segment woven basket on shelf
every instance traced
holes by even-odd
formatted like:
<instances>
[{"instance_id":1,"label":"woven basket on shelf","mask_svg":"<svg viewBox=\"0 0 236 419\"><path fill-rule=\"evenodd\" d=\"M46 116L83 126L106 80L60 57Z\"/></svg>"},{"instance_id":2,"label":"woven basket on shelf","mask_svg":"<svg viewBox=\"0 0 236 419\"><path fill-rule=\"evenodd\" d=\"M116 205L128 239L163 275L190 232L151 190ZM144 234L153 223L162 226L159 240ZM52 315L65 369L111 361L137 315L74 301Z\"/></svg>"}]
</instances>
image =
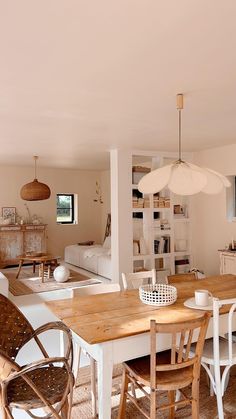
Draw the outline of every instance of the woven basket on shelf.
<instances>
[{"instance_id":1,"label":"woven basket on shelf","mask_svg":"<svg viewBox=\"0 0 236 419\"><path fill-rule=\"evenodd\" d=\"M139 295L142 302L149 305L158 306L165 306L173 304L176 301L177 297L177 290L174 286L163 284L157 284L153 285L144 285L139 287Z\"/></svg>"}]
</instances>

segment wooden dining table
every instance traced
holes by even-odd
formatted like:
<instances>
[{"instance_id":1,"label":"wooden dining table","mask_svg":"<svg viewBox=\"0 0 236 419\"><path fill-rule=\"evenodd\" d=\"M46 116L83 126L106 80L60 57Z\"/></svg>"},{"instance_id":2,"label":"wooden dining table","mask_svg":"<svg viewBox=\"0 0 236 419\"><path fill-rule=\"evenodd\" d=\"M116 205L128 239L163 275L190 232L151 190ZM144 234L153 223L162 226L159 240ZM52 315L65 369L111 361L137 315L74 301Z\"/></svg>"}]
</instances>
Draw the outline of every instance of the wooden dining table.
<instances>
[{"instance_id":1,"label":"wooden dining table","mask_svg":"<svg viewBox=\"0 0 236 419\"><path fill-rule=\"evenodd\" d=\"M203 311L199 309L191 309L184 306L186 300L194 296L195 289L207 289L216 297L221 299L236 298L236 276L231 274L210 277L200 280L176 283L178 296L177 301L172 305L159 308L141 303L138 290L129 290L105 294L79 297L63 300L51 301L45 303L53 313L71 329L75 341L97 361L98 395L98 410L100 419L111 419L111 398L113 365L132 359L150 354L150 320L154 319L161 323L173 323L197 318L202 315ZM169 337L165 335L158 335L158 350L162 351L170 347ZM227 305L221 312L220 333L227 333ZM212 319L208 328L207 337L212 337Z\"/></svg>"}]
</instances>

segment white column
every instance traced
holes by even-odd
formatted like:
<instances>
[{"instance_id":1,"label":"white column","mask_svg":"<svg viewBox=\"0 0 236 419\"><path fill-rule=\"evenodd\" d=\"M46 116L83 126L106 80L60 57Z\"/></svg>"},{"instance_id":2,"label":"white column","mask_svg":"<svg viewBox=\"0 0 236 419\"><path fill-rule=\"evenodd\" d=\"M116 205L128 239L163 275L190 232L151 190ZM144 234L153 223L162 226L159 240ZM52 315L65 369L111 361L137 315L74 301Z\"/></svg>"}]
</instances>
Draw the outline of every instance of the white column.
<instances>
[{"instance_id":1,"label":"white column","mask_svg":"<svg viewBox=\"0 0 236 419\"><path fill-rule=\"evenodd\" d=\"M133 243L132 198L132 155L130 151L118 150L111 150L110 155L111 179L111 243L112 265L112 282L121 282L121 272L133 272Z\"/></svg>"}]
</instances>

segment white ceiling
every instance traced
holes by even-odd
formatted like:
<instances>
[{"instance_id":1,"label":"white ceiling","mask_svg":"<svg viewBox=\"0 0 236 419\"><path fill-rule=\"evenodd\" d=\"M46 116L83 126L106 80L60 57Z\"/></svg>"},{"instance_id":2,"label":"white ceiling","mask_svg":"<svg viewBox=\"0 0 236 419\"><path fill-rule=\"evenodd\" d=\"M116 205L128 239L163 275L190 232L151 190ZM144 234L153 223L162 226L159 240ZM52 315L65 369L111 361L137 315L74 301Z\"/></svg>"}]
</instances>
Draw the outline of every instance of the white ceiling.
<instances>
[{"instance_id":1,"label":"white ceiling","mask_svg":"<svg viewBox=\"0 0 236 419\"><path fill-rule=\"evenodd\" d=\"M40 157L40 164L46 166L99 169L105 168L108 163L108 149L117 147L150 150L177 150L177 116L175 101L176 92L186 93L183 120L183 144L185 150L192 151L236 142L236 23L236 0L125 0L43 0L39 1L25 0L0 0L0 164L31 164L31 156L37 153Z\"/></svg>"}]
</instances>

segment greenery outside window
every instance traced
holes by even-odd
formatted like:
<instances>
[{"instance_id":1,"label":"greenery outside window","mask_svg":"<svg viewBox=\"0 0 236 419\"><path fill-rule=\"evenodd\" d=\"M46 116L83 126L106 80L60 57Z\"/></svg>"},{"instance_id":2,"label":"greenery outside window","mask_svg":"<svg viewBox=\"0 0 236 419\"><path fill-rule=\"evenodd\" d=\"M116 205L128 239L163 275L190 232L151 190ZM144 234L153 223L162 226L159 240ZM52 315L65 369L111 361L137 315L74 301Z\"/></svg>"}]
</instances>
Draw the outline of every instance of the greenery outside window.
<instances>
[{"instance_id":1,"label":"greenery outside window","mask_svg":"<svg viewBox=\"0 0 236 419\"><path fill-rule=\"evenodd\" d=\"M64 224L74 224L75 222L75 203L74 194L57 194L57 223Z\"/></svg>"}]
</instances>

